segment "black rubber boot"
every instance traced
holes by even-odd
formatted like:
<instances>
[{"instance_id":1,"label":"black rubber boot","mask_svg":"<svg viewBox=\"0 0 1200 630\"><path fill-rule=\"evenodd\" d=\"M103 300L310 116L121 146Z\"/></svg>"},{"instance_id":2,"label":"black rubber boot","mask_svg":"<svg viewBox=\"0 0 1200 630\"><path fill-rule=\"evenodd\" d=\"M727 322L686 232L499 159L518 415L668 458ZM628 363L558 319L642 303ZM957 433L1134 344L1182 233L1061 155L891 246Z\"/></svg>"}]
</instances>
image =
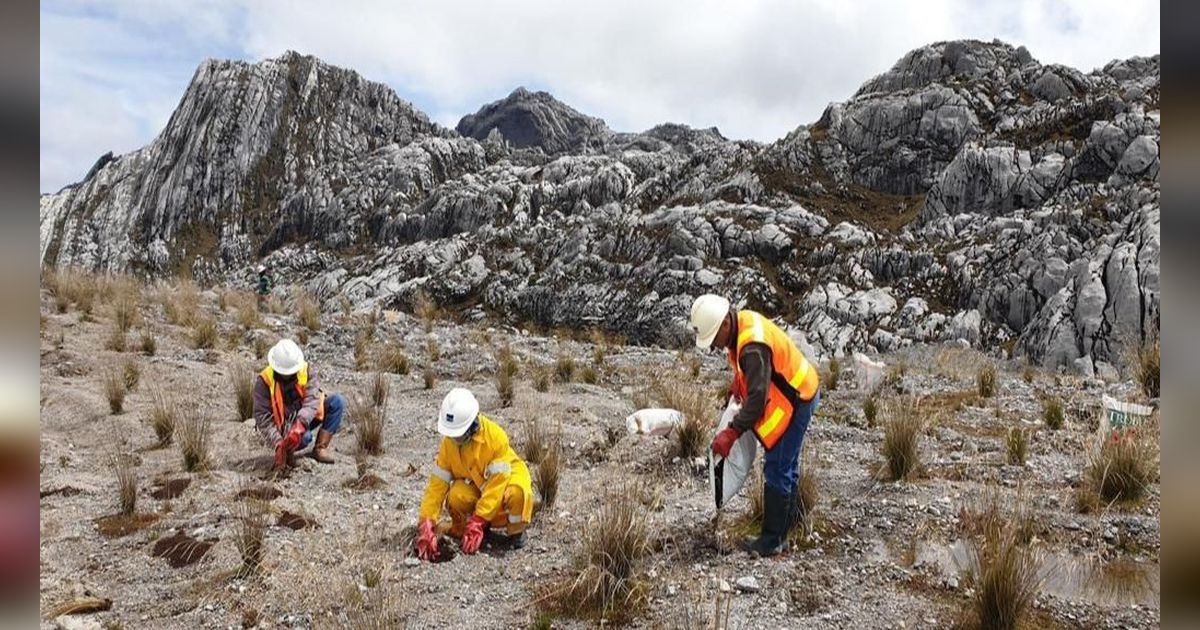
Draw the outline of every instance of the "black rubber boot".
<instances>
[{"instance_id":1,"label":"black rubber boot","mask_svg":"<svg viewBox=\"0 0 1200 630\"><path fill-rule=\"evenodd\" d=\"M748 551L760 557L770 557L776 555L782 551L788 530L791 510L792 496L779 493L768 487L764 486L764 511L761 535L748 546Z\"/></svg>"}]
</instances>

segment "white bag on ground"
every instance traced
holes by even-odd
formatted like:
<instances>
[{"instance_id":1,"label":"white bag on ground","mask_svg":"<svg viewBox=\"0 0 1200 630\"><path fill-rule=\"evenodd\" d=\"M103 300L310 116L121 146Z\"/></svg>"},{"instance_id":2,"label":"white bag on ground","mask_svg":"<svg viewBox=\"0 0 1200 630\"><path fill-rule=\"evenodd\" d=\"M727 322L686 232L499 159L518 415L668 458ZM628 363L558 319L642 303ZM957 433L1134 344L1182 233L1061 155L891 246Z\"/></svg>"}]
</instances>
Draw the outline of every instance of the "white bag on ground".
<instances>
[{"instance_id":1,"label":"white bag on ground","mask_svg":"<svg viewBox=\"0 0 1200 630\"><path fill-rule=\"evenodd\" d=\"M716 507L719 509L741 490L748 478L757 453L757 441L752 431L745 431L732 446L728 459L717 456L709 449L709 480L713 488ZM716 430L719 432L728 426L740 409L740 405L731 400L723 413Z\"/></svg>"},{"instance_id":2,"label":"white bag on ground","mask_svg":"<svg viewBox=\"0 0 1200 630\"><path fill-rule=\"evenodd\" d=\"M1127 431L1135 431L1143 425L1153 413L1153 407L1130 402L1119 401L1104 393L1101 400L1104 412L1098 429L1098 436L1101 442L1120 437Z\"/></svg>"},{"instance_id":3,"label":"white bag on ground","mask_svg":"<svg viewBox=\"0 0 1200 630\"><path fill-rule=\"evenodd\" d=\"M682 422L682 414L676 409L650 408L637 411L625 418L628 432L632 434L655 435L667 435Z\"/></svg>"},{"instance_id":4,"label":"white bag on ground","mask_svg":"<svg viewBox=\"0 0 1200 630\"><path fill-rule=\"evenodd\" d=\"M852 356L853 368L856 380L856 385L859 390L873 390L883 381L886 365L882 362L877 362L872 360L864 354L855 351Z\"/></svg>"}]
</instances>

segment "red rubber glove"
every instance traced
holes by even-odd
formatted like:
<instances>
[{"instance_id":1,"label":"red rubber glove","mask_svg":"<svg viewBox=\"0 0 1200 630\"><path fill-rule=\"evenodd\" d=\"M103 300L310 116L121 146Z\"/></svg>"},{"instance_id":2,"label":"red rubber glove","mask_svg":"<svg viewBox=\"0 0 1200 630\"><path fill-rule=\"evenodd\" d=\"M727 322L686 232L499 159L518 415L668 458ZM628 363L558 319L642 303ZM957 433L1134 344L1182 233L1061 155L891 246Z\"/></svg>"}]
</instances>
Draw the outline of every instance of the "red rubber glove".
<instances>
[{"instance_id":1,"label":"red rubber glove","mask_svg":"<svg viewBox=\"0 0 1200 630\"><path fill-rule=\"evenodd\" d=\"M424 519L419 522L418 535L416 542L416 548L419 559L429 561L433 561L437 559L439 555L437 536L435 530L434 521L431 519Z\"/></svg>"},{"instance_id":2,"label":"red rubber glove","mask_svg":"<svg viewBox=\"0 0 1200 630\"><path fill-rule=\"evenodd\" d=\"M462 551L466 554L473 554L478 551L482 543L485 530L488 524L487 521L477 515L473 515L467 525L466 530L462 538Z\"/></svg>"},{"instance_id":3,"label":"red rubber glove","mask_svg":"<svg viewBox=\"0 0 1200 630\"><path fill-rule=\"evenodd\" d=\"M297 420L292 424L291 428L284 438L282 442L285 446L287 452L295 451L299 446L305 432L306 428L301 420Z\"/></svg>"},{"instance_id":4,"label":"red rubber glove","mask_svg":"<svg viewBox=\"0 0 1200 630\"><path fill-rule=\"evenodd\" d=\"M728 458L731 448L740 436L738 432L731 427L727 427L718 433L712 442L711 449L714 453L724 458Z\"/></svg>"}]
</instances>

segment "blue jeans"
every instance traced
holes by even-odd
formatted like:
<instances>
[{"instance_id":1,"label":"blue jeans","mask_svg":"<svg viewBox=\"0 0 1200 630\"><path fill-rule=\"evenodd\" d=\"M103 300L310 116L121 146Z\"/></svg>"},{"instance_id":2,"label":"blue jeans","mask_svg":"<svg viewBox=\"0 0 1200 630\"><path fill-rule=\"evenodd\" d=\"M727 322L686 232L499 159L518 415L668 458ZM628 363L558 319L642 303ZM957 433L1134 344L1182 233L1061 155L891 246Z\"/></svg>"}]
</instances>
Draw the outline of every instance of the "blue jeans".
<instances>
[{"instance_id":1,"label":"blue jeans","mask_svg":"<svg viewBox=\"0 0 1200 630\"><path fill-rule=\"evenodd\" d=\"M794 410L790 424L774 447L765 452L763 469L765 485L782 495L791 495L796 487L800 474L800 455L804 438L814 412L819 405L820 395L819 390L810 402L799 404Z\"/></svg>"},{"instance_id":2,"label":"blue jeans","mask_svg":"<svg viewBox=\"0 0 1200 630\"><path fill-rule=\"evenodd\" d=\"M338 432L342 421L345 408L344 398L339 394L326 395L324 403L324 419L320 422L315 421L310 423L302 438L298 449L306 448L312 441L315 431L322 429L334 434Z\"/></svg>"}]
</instances>

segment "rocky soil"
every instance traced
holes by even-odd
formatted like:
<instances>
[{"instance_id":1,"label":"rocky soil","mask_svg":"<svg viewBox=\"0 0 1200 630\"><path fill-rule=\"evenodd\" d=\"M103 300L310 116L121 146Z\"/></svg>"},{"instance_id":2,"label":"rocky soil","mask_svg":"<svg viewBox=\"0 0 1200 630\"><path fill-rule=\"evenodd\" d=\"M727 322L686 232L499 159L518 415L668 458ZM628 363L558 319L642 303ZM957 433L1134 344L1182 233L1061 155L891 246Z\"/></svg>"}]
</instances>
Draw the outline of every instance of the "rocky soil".
<instances>
[{"instance_id":1,"label":"rocky soil","mask_svg":"<svg viewBox=\"0 0 1200 630\"><path fill-rule=\"evenodd\" d=\"M971 590L962 570L970 564L958 535L959 517L992 487L1014 494L1035 514L1036 538L1051 570L1032 611L1029 628L1157 628L1160 486L1138 507L1079 515L1072 499L1092 443L1100 394L1137 400L1137 387L1115 373L1086 377L1038 369L1026 383L1021 363L951 344L919 343L881 357L907 370L884 389L881 422L902 392L934 401L920 448L926 472L908 483L875 482L882 428L868 427L847 361L837 390L827 391L807 437L806 459L820 490L812 535L802 547L775 559L754 559L726 547L729 524L748 508L745 498L735 499L717 524L705 472L672 456L672 439L625 434L624 417L646 401L648 383L655 376L714 393L727 376L723 357L611 342L595 383L553 383L545 394L531 386L536 366L548 367L564 352L581 367L593 364L593 344L561 334L546 336L490 320L438 319L428 334L415 316L389 310L378 324L376 339L401 343L413 363L409 375L392 375L382 455L369 458L369 471L383 480L378 488L358 490L352 427L333 442L338 463L327 467L308 460L287 479L265 479L271 454L236 411L229 377L242 360L254 362L253 339L299 334L301 327L291 314L264 314L262 323L245 331L212 291L204 292L194 314L210 314L218 319L219 343L214 350L193 350L189 328L168 323L158 289L147 289L126 353L104 349L114 324L112 306L100 300L86 318L74 305L61 313L43 290L41 349L41 603L44 611L84 593L113 600L110 611L45 620L43 627L281 628L352 627L359 615L390 611L413 627L530 627L540 615L534 602L545 586L568 572L584 525L605 493L629 483L637 488L657 543L640 573L650 589L650 605L635 614L631 627L683 627L688 614L709 616L722 589L730 590L732 628L946 628L970 608ZM524 441L524 422L535 417L562 428L566 464L556 505L537 514L525 550L494 549L436 564L417 564L405 542L436 451L434 413L444 392L456 385L470 387L518 445ZM331 390L365 395L372 373L354 369L353 344L368 316L327 300L320 332L312 332L305 350ZM212 462L207 472L185 473L177 447L156 447L148 416L157 387L184 401L181 413L202 415L212 427ZM236 494L261 485L271 506L262 575L238 578ZM116 480L107 462L113 452L133 453L143 528L118 537L103 536L95 519L117 512ZM140 365L141 377L120 414L111 414L100 384L104 374L129 359ZM494 378L496 348L509 343L520 364L512 407L501 407ZM1006 465L1004 434L1013 426L1032 431L1027 464ZM1053 431L1041 423L1041 397L1058 397L1067 410L1065 427ZM974 396L977 371L990 361L1000 371L997 396ZM137 352L138 333L153 330L158 344L153 357ZM594 621L553 618L552 627L589 627ZM424 389L421 372L428 365L438 376L434 388ZM430 339L435 339L440 357L429 359ZM699 377L691 376L691 361L700 360Z\"/></svg>"},{"instance_id":2,"label":"rocky soil","mask_svg":"<svg viewBox=\"0 0 1200 630\"><path fill-rule=\"evenodd\" d=\"M543 326L600 327L640 343L678 344L687 334L682 316L694 296L713 291L782 318L822 357L961 339L1085 376L1112 369L1124 351L1156 338L1159 327L1159 57L1117 60L1090 72L1038 62L1028 50L1000 42L952 41L917 48L814 121L769 144L731 140L714 130L667 123L636 133L618 132L546 94L522 89L463 118L455 130L441 128L386 87L297 52L254 64L209 59L200 66L168 125L152 143L127 155L102 157L82 181L40 199L41 263L166 277L185 272L204 282L246 281L254 263L264 259L281 275L332 301L343 295L358 307L409 308L420 291L473 318Z\"/></svg>"}]
</instances>

